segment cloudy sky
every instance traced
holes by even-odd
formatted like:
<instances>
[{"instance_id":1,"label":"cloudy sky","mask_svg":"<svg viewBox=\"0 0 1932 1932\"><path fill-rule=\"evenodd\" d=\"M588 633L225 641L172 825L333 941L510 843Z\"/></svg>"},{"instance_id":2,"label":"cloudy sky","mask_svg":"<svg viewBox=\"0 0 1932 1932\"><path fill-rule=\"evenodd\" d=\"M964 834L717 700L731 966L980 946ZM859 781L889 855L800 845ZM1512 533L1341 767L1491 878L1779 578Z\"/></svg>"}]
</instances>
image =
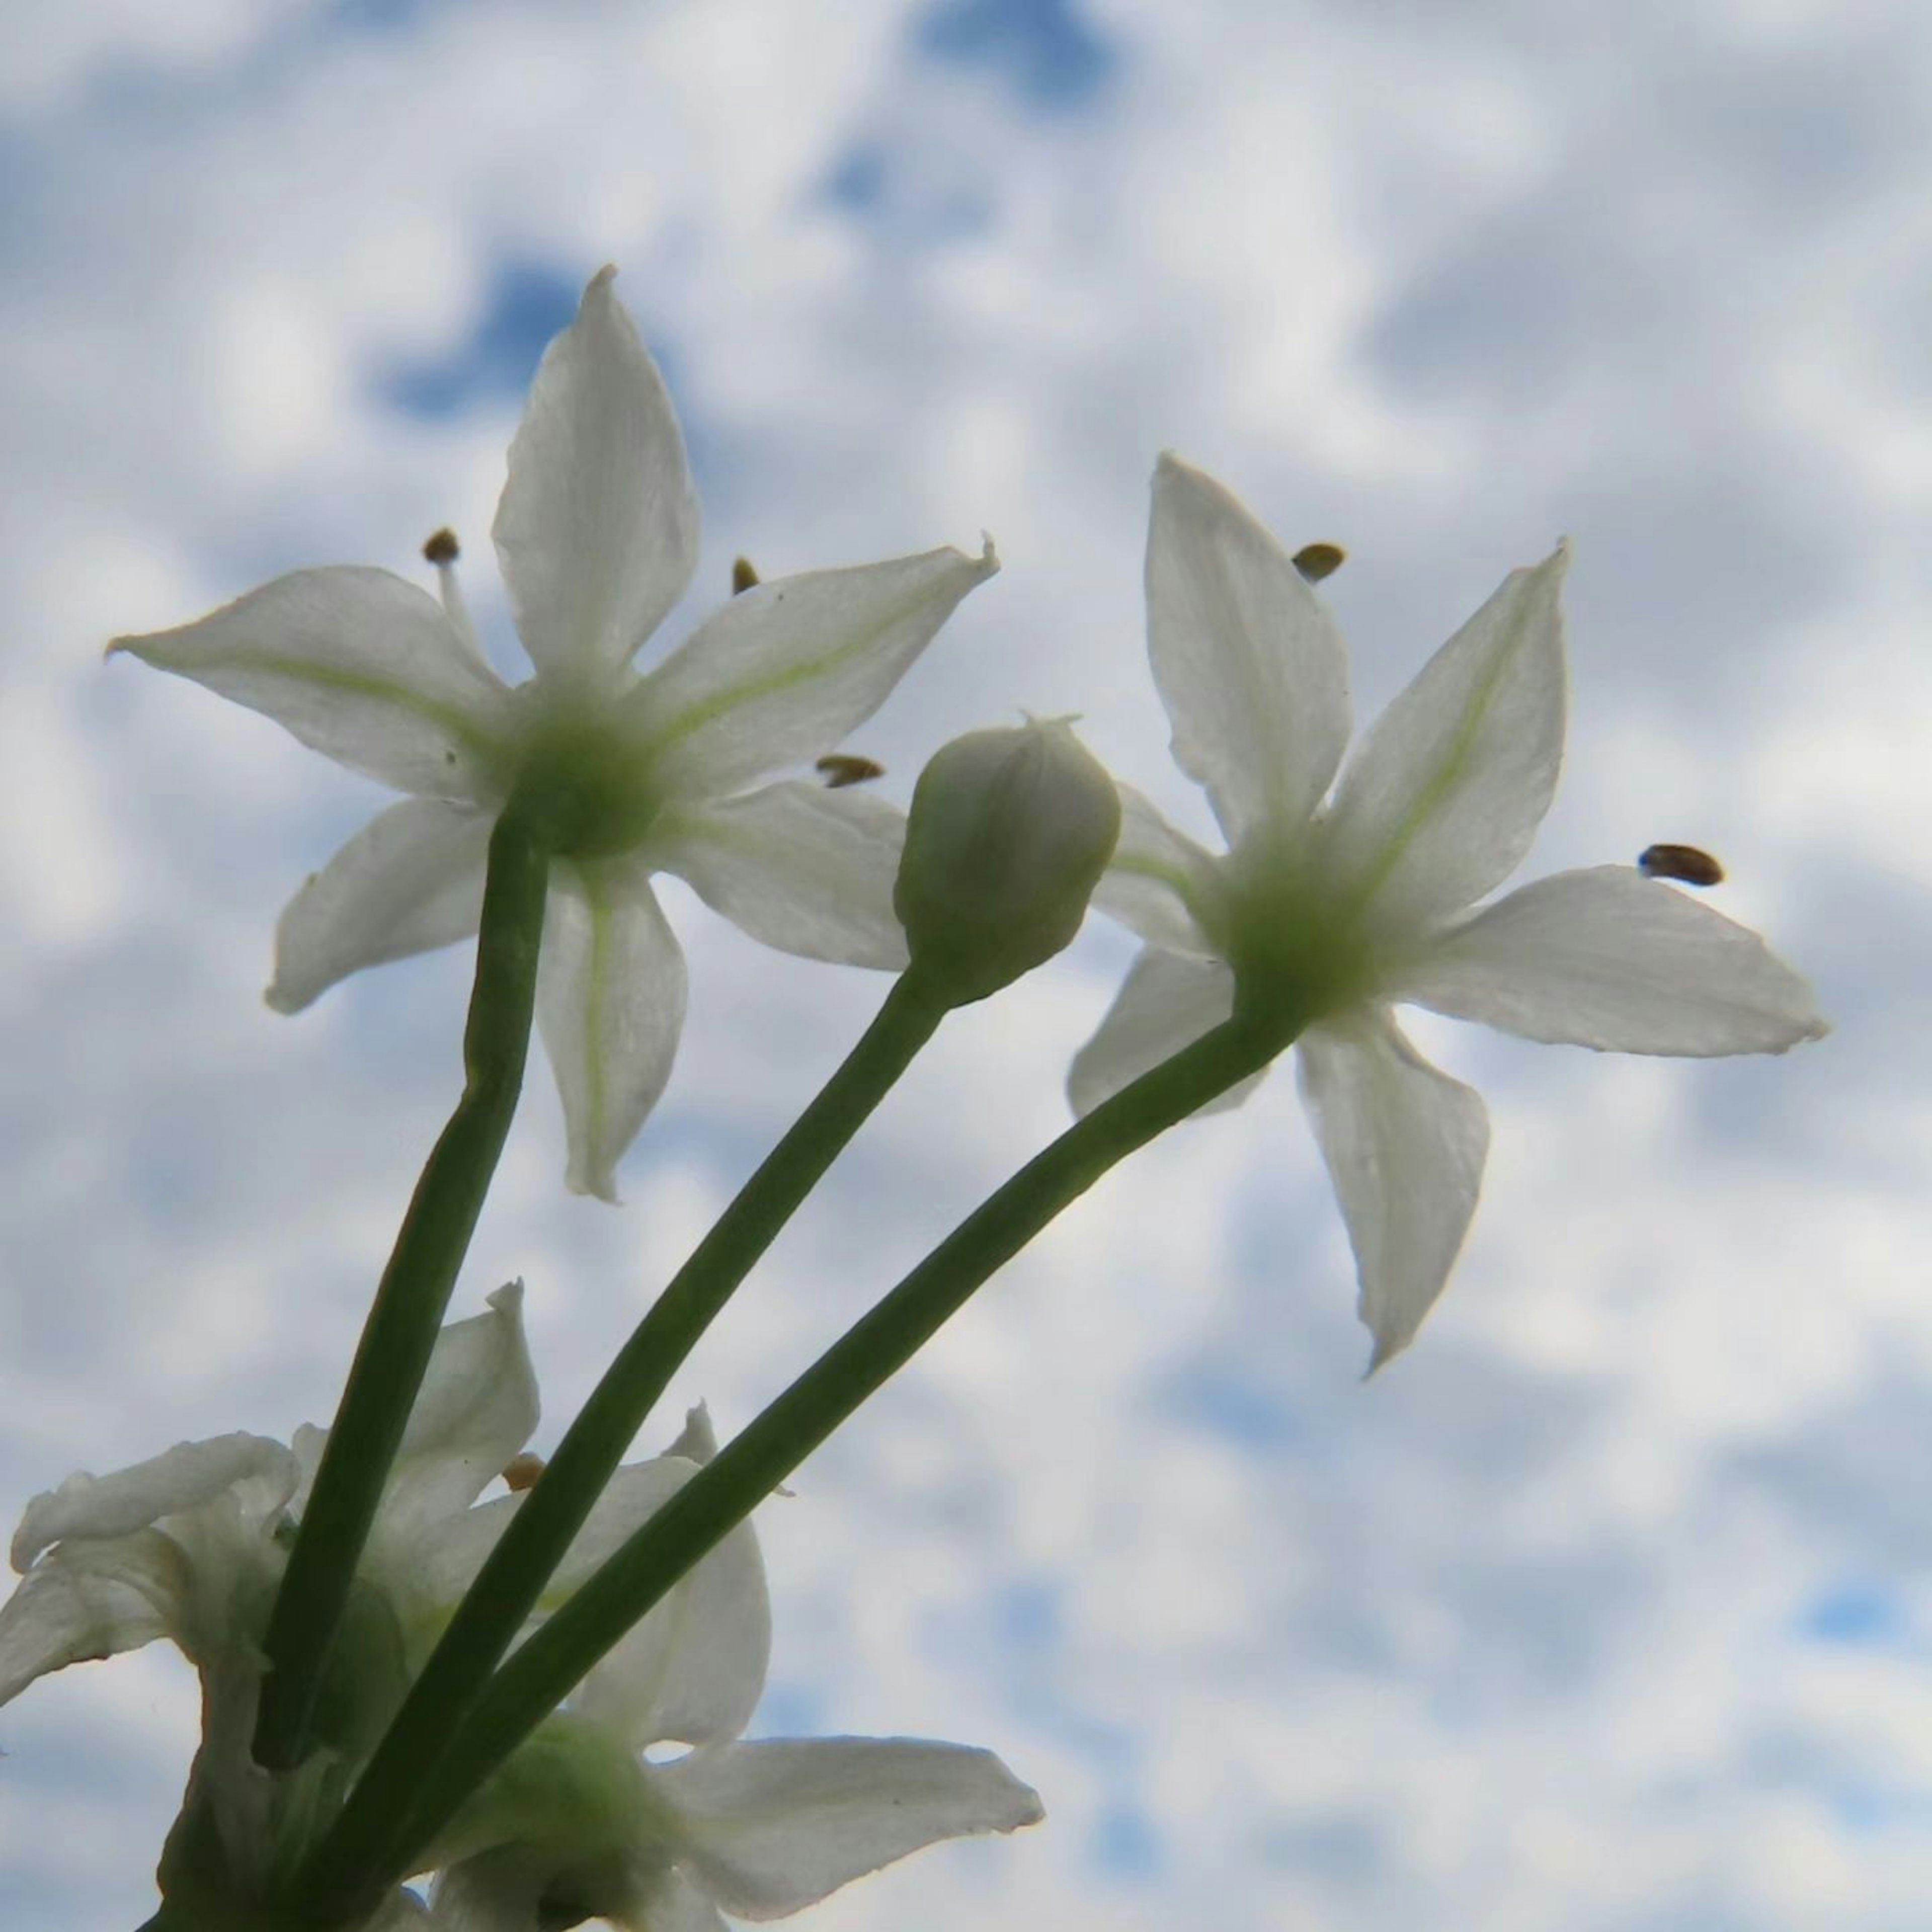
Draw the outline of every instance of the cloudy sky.
<instances>
[{"instance_id":1,"label":"cloudy sky","mask_svg":"<svg viewBox=\"0 0 1932 1932\"><path fill-rule=\"evenodd\" d=\"M1331 537L1350 547L1333 600L1370 716L1508 569L1569 532L1574 722L1558 800L1531 871L1627 860L1654 838L1716 850L1732 880L1714 896L1814 979L1836 1031L1784 1060L1603 1060L1418 1019L1416 1033L1449 1069L1483 1090L1496 1129L1484 1204L1449 1292L1404 1358L1366 1386L1341 1223L1290 1081L1190 1127L1096 1190L760 1514L778 1630L772 1682L754 1730L955 1737L994 1747L1042 1790L1046 1826L1023 1838L936 1851L841 1895L815 1921L829 1931L1077 1925L1097 1931L1807 1932L1922 1923L1932 1885L1932 1047L1911 1005L1932 969L1932 16L1907 0L16 0L0 13L0 1518L71 1469L116 1468L183 1438L324 1419L411 1184L454 1095L467 965L458 951L364 976L293 1021L260 1002L274 916L380 796L255 718L99 647L117 632L182 622L280 571L325 561L422 573L416 552L447 521L471 540L466 585L494 650L516 661L485 537L524 387L589 274L606 260L668 374L706 517L704 560L672 639L724 593L734 555L767 573L998 539L1004 574L974 596L854 747L910 778L946 736L1015 713L1079 712L1092 746L1182 823L1206 832L1144 668L1139 559L1154 457L1171 446L1223 478L1291 543ZM552 1439L621 1336L758 1158L856 1038L884 984L761 952L674 886L665 898L692 970L680 1068L664 1105L620 1172L627 1205L568 1196L560 1112L540 1061L458 1294L521 1274ZM1072 954L993 1004L958 1016L706 1343L650 1439L700 1394L728 1433L1064 1121L1065 1067L1110 998L1132 950L1097 920ZM192 1674L171 1653L75 1670L0 1714L0 1918L18 1932L133 1926L153 1907L150 1872L196 1728Z\"/></svg>"}]
</instances>

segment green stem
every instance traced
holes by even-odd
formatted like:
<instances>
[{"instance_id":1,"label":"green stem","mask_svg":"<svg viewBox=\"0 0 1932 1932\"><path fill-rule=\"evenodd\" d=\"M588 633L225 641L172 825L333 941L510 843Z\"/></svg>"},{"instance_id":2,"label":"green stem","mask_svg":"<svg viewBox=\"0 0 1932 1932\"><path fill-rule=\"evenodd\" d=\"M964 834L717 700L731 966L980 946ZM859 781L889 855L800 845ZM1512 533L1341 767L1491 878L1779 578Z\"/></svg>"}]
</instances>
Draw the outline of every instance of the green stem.
<instances>
[{"instance_id":1,"label":"green stem","mask_svg":"<svg viewBox=\"0 0 1932 1932\"><path fill-rule=\"evenodd\" d=\"M548 854L512 800L491 835L474 985L464 1038L465 1090L421 1175L365 1324L271 1617L264 1646L268 1666L253 1748L257 1761L272 1769L291 1768L305 1755L310 1714L357 1566L518 1102L526 1055L547 887Z\"/></svg>"},{"instance_id":2,"label":"green stem","mask_svg":"<svg viewBox=\"0 0 1932 1932\"><path fill-rule=\"evenodd\" d=\"M518 1634L649 1414L695 1344L796 1209L936 1030L951 1004L916 968L898 979L872 1024L826 1085L753 1175L656 1302L604 1374L476 1577L335 1822L307 1862L294 1895L326 1912L353 1904L362 1877L381 1873L408 1850L404 1834L413 1801L442 1762L458 1724Z\"/></svg>"},{"instance_id":3,"label":"green stem","mask_svg":"<svg viewBox=\"0 0 1932 1932\"><path fill-rule=\"evenodd\" d=\"M907 1361L986 1280L1122 1158L1265 1065L1292 1041L1294 1031L1231 1020L1132 1084L1061 1136L1004 1184L633 1535L509 1659L465 1718L410 1813L405 1858L424 1848L470 1795L676 1582Z\"/></svg>"}]
</instances>

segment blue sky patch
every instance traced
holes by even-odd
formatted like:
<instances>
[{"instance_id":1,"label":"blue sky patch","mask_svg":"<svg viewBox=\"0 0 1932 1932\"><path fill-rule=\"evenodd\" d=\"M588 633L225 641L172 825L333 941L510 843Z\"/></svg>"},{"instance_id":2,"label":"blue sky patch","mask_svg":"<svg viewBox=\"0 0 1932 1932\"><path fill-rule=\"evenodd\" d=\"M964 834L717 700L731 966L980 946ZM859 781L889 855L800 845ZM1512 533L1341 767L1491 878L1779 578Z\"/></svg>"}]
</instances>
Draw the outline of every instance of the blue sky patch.
<instances>
[{"instance_id":1,"label":"blue sky patch","mask_svg":"<svg viewBox=\"0 0 1932 1932\"><path fill-rule=\"evenodd\" d=\"M1142 1880L1157 1873L1163 1861L1159 1838L1153 1822L1138 1805L1116 1802L1102 1809L1096 1819L1090 1842L1090 1854L1094 1864L1109 1877L1123 1880Z\"/></svg>"},{"instance_id":2,"label":"blue sky patch","mask_svg":"<svg viewBox=\"0 0 1932 1932\"><path fill-rule=\"evenodd\" d=\"M1074 0L944 0L926 14L915 28L915 43L922 52L946 61L1003 68L1024 98L1043 109L1076 106L1090 100L1108 80L1118 62L1115 51L1093 28Z\"/></svg>"},{"instance_id":3,"label":"blue sky patch","mask_svg":"<svg viewBox=\"0 0 1932 1932\"><path fill-rule=\"evenodd\" d=\"M387 398L406 413L432 420L446 419L482 405L524 395L544 346L574 316L581 292L581 279L531 264L512 262L498 271L474 331L446 357L404 364L391 370L382 385Z\"/></svg>"},{"instance_id":4,"label":"blue sky patch","mask_svg":"<svg viewBox=\"0 0 1932 1932\"><path fill-rule=\"evenodd\" d=\"M1888 1645L1897 1642L1904 1633L1898 1604L1888 1592L1867 1585L1850 1585L1829 1591L1814 1599L1801 1615L1800 1628L1806 1638L1823 1644L1862 1647Z\"/></svg>"}]
</instances>

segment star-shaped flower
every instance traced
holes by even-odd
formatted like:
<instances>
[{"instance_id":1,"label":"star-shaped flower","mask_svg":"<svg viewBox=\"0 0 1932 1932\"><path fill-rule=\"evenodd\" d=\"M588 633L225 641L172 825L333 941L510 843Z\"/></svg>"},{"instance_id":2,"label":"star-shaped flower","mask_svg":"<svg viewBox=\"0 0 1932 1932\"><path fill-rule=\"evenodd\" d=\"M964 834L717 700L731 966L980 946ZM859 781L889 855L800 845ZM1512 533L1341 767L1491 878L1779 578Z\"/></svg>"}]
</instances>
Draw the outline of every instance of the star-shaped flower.
<instances>
[{"instance_id":1,"label":"star-shaped flower","mask_svg":"<svg viewBox=\"0 0 1932 1932\"><path fill-rule=\"evenodd\" d=\"M688 1601L657 1607L598 1666L561 1712L515 1754L458 1816L428 1858L445 1868L431 1895L436 1932L530 1932L596 1917L637 1932L724 1932L719 1910L757 1922L789 1916L855 1879L937 1841L1031 1825L1042 1816L1037 1796L988 1750L905 1738L741 1739L764 1688L771 1640L767 1600L754 1544L722 1564L728 1544L686 1579ZM632 1473L658 1485L650 1508L668 1498L716 1449L701 1408L668 1456ZM580 1548L586 1560L610 1548L592 1523ZM656 1748L669 1742L694 1748L668 1760Z\"/></svg>"},{"instance_id":2,"label":"star-shaped flower","mask_svg":"<svg viewBox=\"0 0 1932 1932\"><path fill-rule=\"evenodd\" d=\"M1564 661L1558 598L1568 551L1513 574L1388 708L1336 781L1352 728L1345 645L1322 602L1286 552L1231 493L1169 456L1157 468L1146 561L1150 654L1181 770L1204 788L1230 849L1217 857L1166 824L1146 800L1124 787L1124 830L1096 899L1148 942L1110 1012L1072 1066L1070 1096L1081 1113L1239 1010L1264 1016L1298 1036L1299 1085L1347 1222L1377 1366L1408 1344L1442 1288L1474 1213L1489 1137L1480 1097L1425 1061L1397 1027L1390 1006L1408 1001L1539 1040L1634 1053L1699 1056L1780 1052L1826 1031L1808 985L1747 929L1633 868L1608 865L1550 876L1472 912L1522 860L1553 796L1564 733Z\"/></svg>"},{"instance_id":3,"label":"star-shaped flower","mask_svg":"<svg viewBox=\"0 0 1932 1932\"><path fill-rule=\"evenodd\" d=\"M493 535L519 634L536 674L512 691L488 667L468 622L443 550L443 603L386 570L342 566L292 572L193 624L112 645L272 716L304 742L412 796L380 814L301 889L279 921L271 1005L293 1012L351 971L455 941L476 930L490 830L512 789L540 789L558 838L541 960L538 1017L565 1105L572 1187L615 1198L614 1167L668 1082L685 1010L686 968L650 884L654 872L675 872L754 938L811 958L896 970L906 956L890 899L904 821L893 807L861 791L761 780L825 753L875 710L962 597L998 568L989 543L979 559L946 548L869 566L805 573L733 597L667 659L641 676L630 661L690 583L698 554L698 510L678 425L658 374L613 290L608 267L590 283L576 320L548 346L512 447Z\"/></svg>"}]
</instances>

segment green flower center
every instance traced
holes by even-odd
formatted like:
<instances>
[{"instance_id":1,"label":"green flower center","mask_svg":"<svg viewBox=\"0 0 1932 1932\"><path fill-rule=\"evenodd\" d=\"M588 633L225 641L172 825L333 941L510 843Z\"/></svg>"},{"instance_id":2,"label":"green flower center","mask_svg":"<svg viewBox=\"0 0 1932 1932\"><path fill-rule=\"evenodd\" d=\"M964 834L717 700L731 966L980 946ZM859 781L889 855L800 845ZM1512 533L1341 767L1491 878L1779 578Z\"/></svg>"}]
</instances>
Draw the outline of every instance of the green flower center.
<instances>
[{"instance_id":1,"label":"green flower center","mask_svg":"<svg viewBox=\"0 0 1932 1932\"><path fill-rule=\"evenodd\" d=\"M1231 871L1224 952L1236 975L1236 1014L1301 1028L1357 1000L1370 989L1372 977L1371 948L1357 907L1327 886L1306 854L1274 848L1245 854Z\"/></svg>"},{"instance_id":2,"label":"green flower center","mask_svg":"<svg viewBox=\"0 0 1932 1932\"><path fill-rule=\"evenodd\" d=\"M539 722L526 741L514 790L554 856L576 859L604 858L631 850L644 842L664 801L653 780L649 757L634 738L596 716L564 716Z\"/></svg>"}]
</instances>

